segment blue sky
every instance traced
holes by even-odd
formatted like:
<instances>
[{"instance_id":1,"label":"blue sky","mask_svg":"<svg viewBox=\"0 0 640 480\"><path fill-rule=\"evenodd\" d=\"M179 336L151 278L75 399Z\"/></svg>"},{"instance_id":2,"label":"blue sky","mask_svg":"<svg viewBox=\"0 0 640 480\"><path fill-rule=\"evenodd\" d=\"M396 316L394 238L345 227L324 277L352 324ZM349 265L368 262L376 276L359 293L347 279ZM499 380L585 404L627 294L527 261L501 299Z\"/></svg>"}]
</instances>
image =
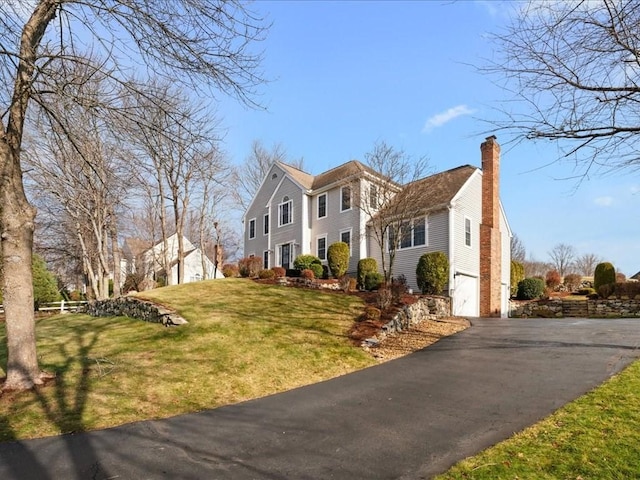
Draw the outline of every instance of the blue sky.
<instances>
[{"instance_id":1,"label":"blue sky","mask_svg":"<svg viewBox=\"0 0 640 480\"><path fill-rule=\"evenodd\" d=\"M261 45L265 52L264 73L271 81L261 88L259 100L267 109L254 111L226 98L219 103L219 114L226 129L225 148L233 162L242 162L255 138L267 144L281 143L292 158L304 157L305 169L314 175L352 159L361 159L381 139L415 157L426 155L435 172L466 164L480 166L480 143L492 132L488 120L499 118L499 109L510 96L493 83L499 79L488 77L474 69L496 55L489 34L506 25L509 3L476 1L386 2L257 2L251 7L274 22L266 41ZM554 162L560 154L555 143L510 143L506 133L497 133L502 149L501 196L513 231L521 238L529 255L540 261L549 261L548 251L560 242L573 245L578 253L596 253L612 263L626 275L640 271L640 178L637 173L623 172L616 175L593 176L577 185L576 180L561 180L575 175L571 165Z\"/></svg>"}]
</instances>

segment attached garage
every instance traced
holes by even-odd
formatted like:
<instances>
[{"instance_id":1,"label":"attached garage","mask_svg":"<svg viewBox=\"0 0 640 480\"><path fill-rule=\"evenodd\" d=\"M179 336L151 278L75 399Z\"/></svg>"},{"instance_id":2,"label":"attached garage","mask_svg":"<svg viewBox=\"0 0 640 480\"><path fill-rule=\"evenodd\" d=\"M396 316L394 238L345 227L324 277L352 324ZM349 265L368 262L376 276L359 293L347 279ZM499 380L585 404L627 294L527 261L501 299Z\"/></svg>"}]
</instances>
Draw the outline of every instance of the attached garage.
<instances>
[{"instance_id":1,"label":"attached garage","mask_svg":"<svg viewBox=\"0 0 640 480\"><path fill-rule=\"evenodd\" d=\"M479 278L467 275L457 272L454 277L454 289L452 297L452 312L454 316L479 317Z\"/></svg>"}]
</instances>

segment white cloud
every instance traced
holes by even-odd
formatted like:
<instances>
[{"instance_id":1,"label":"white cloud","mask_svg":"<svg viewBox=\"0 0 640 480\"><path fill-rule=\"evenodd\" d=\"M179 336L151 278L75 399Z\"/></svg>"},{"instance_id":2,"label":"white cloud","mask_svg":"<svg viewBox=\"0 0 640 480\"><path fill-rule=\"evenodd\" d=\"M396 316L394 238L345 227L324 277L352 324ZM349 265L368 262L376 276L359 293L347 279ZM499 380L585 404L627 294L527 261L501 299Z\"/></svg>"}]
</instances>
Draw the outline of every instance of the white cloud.
<instances>
[{"instance_id":1,"label":"white cloud","mask_svg":"<svg viewBox=\"0 0 640 480\"><path fill-rule=\"evenodd\" d=\"M594 203L599 206L607 207L612 205L614 201L613 197L607 196L603 196L605 197L599 197L595 198Z\"/></svg>"},{"instance_id":2,"label":"white cloud","mask_svg":"<svg viewBox=\"0 0 640 480\"><path fill-rule=\"evenodd\" d=\"M460 116L473 114L476 110L471 109L465 105L459 105L437 114L431 116L426 122L422 132L425 133L429 132L433 129L441 126Z\"/></svg>"}]
</instances>

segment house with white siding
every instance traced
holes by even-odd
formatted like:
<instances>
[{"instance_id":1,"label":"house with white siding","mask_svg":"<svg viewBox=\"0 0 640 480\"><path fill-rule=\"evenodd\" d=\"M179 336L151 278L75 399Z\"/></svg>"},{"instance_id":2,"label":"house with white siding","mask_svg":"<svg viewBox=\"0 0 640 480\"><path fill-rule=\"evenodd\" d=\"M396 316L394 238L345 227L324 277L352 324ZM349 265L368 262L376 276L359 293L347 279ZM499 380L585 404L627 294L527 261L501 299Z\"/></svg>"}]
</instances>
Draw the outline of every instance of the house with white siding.
<instances>
[{"instance_id":1,"label":"house with white siding","mask_svg":"<svg viewBox=\"0 0 640 480\"><path fill-rule=\"evenodd\" d=\"M178 259L178 237L176 233L168 237L166 243L167 255L171 271L170 277L164 272L163 260L165 245L162 241L150 246L145 242L139 239L127 238L122 249L121 268L123 279L129 273L138 273L153 281L172 279L172 284L177 284L179 264ZM223 278L222 273L200 248L195 247L184 235L182 239L184 251L184 283L189 283L206 279Z\"/></svg>"},{"instance_id":2,"label":"house with white siding","mask_svg":"<svg viewBox=\"0 0 640 480\"><path fill-rule=\"evenodd\" d=\"M439 250L447 255L450 265L450 275L447 291L452 301L452 314L464 316L506 316L508 309L510 273L510 243L512 235L499 195L499 166L500 148L495 137L489 137L481 145L482 168L466 165L432 175L413 183L419 186L421 192L416 213L395 251L393 276L404 275L410 287L417 291L415 271L420 255ZM381 249L371 233L372 218L367 209L358 208L355 204L356 198L364 199L363 192L375 192L376 186L387 180L370 168L355 160L315 176L280 162L274 162L244 215L244 256L261 256L264 268L276 266L292 268L294 258L300 254L317 255L325 265L328 245L342 240L349 245L351 254L348 273L355 276L358 260L372 256L381 265L383 255L389 255L385 248ZM409 187L397 185L398 194Z\"/></svg>"}]
</instances>

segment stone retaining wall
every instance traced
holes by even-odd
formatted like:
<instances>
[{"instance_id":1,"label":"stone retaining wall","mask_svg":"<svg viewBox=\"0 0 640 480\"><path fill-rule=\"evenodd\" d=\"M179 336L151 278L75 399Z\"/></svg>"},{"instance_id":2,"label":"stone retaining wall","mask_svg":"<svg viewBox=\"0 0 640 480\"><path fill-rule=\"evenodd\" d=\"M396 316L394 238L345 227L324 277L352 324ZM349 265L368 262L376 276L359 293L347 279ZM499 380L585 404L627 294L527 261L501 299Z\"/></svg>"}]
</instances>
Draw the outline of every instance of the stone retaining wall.
<instances>
[{"instance_id":1,"label":"stone retaining wall","mask_svg":"<svg viewBox=\"0 0 640 480\"><path fill-rule=\"evenodd\" d=\"M396 315L393 319L383 326L381 332L374 338L368 339L363 342L363 345L368 346L377 344L381 341L388 335L403 331L420 322L426 320L434 320L441 318L450 317L451 307L449 297L423 297L419 299L413 304L404 306Z\"/></svg>"},{"instance_id":2,"label":"stone retaining wall","mask_svg":"<svg viewBox=\"0 0 640 480\"><path fill-rule=\"evenodd\" d=\"M148 301L129 296L110 299L99 301L93 301L88 303L85 310L87 314L98 317L107 316L125 316L153 323L160 323L167 327L189 323L174 311Z\"/></svg>"},{"instance_id":3,"label":"stone retaining wall","mask_svg":"<svg viewBox=\"0 0 640 480\"><path fill-rule=\"evenodd\" d=\"M640 300L606 299L590 300L580 301L556 299L523 302L521 301L511 301L511 317L563 317L563 302L583 302L586 306L587 315L585 316L596 318L640 317Z\"/></svg>"}]
</instances>

